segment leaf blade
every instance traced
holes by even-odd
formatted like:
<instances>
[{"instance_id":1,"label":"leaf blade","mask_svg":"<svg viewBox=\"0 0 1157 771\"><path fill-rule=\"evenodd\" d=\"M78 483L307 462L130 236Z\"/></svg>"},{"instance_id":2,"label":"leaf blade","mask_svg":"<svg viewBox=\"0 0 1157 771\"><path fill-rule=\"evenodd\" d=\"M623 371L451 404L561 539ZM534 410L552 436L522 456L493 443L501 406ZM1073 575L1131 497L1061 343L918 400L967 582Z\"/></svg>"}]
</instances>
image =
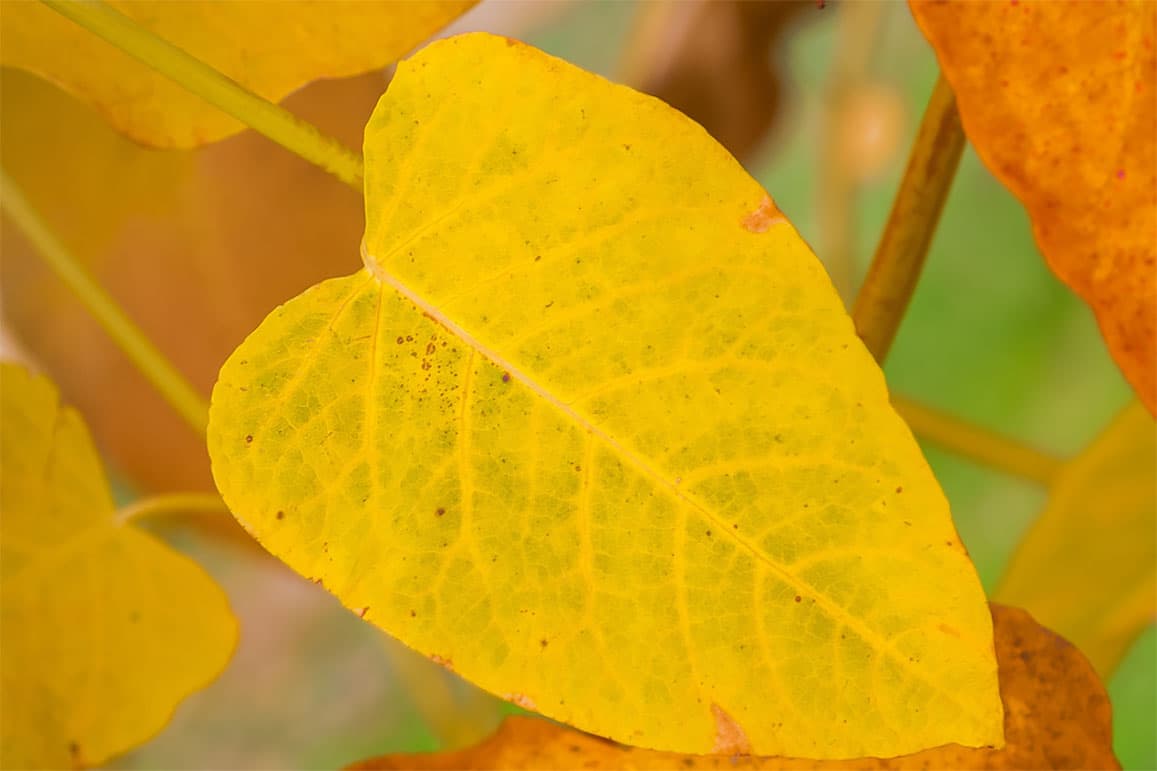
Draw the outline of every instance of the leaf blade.
<instances>
[{"instance_id":1,"label":"leaf blade","mask_svg":"<svg viewBox=\"0 0 1157 771\"><path fill-rule=\"evenodd\" d=\"M664 106L511 41L469 34L433 45L403 65L367 128L367 271L323 283L272 313L227 362L214 389L209 438L215 478L234 514L267 548L403 641L522 706L631 743L704 752L737 747L843 757L921 744L943 730L964 741L1000 743L990 619L972 567L952 528L944 500L822 269L759 186L699 128ZM812 666L797 647L817 641L847 661ZM909 590L912 574L946 590L937 596ZM518 93L518 112L501 109L509 93ZM778 696L750 688L780 680ZM498 125L477 123L486 114L502 115ZM861 687L835 688L842 675Z\"/></svg>"},{"instance_id":2,"label":"leaf blade","mask_svg":"<svg viewBox=\"0 0 1157 771\"><path fill-rule=\"evenodd\" d=\"M1016 550L994 596L1001 602L1023 607L1071 641L1085 653L1106 682L1138 636L1157 616L1157 545L1152 537L1157 524L1157 490L1154 486L1154 470L1157 466L1157 445L1152 418L1138 401L1126 408L1087 448L1064 466L1050 490L1048 503Z\"/></svg>"},{"instance_id":3,"label":"leaf blade","mask_svg":"<svg viewBox=\"0 0 1157 771\"><path fill-rule=\"evenodd\" d=\"M166 724L179 701L207 684L224 668L236 642L236 627L223 593L198 565L146 535L117 521L103 473L80 414L59 404L54 386L14 365L2 364L3 424L0 451L3 460L2 585L4 598L0 628L4 652L0 666L4 702L21 708L4 710L0 730L6 767L58 768L101 763L151 737Z\"/></svg>"}]
</instances>

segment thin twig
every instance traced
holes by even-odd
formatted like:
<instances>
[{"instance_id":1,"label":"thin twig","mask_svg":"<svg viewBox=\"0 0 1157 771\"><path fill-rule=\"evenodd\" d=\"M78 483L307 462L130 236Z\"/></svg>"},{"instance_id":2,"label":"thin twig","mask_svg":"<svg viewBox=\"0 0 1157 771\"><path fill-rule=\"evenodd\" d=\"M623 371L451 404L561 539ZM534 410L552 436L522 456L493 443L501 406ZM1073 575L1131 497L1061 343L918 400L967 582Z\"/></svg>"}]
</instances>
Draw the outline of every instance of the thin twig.
<instances>
[{"instance_id":1,"label":"thin twig","mask_svg":"<svg viewBox=\"0 0 1157 771\"><path fill-rule=\"evenodd\" d=\"M1064 460L964 420L911 400L893 395L891 403L918 437L979 464L1013 476L1034 481L1046 486L1052 482L1064 464Z\"/></svg>"},{"instance_id":2,"label":"thin twig","mask_svg":"<svg viewBox=\"0 0 1157 771\"><path fill-rule=\"evenodd\" d=\"M965 138L951 88L941 74L938 80L925 112L906 170L884 231L863 286L856 299L853 315L857 332L877 361L882 364L889 351L914 290L963 150Z\"/></svg>"},{"instance_id":3,"label":"thin twig","mask_svg":"<svg viewBox=\"0 0 1157 771\"><path fill-rule=\"evenodd\" d=\"M127 356L170 404L200 436L205 437L208 420L208 404L203 397L152 343L143 332L121 309L120 305L90 276L81 263L54 235L26 198L22 191L4 171L0 169L0 204L11 219L62 282L72 289L98 322Z\"/></svg>"}]
</instances>

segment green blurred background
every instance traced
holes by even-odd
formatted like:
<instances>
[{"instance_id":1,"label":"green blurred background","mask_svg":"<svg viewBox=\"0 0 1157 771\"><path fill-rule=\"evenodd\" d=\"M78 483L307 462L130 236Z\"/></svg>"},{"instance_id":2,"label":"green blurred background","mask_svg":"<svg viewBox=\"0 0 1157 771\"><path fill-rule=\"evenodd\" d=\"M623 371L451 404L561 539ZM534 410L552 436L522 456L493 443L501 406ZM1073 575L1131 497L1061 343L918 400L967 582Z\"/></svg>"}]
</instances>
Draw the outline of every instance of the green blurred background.
<instances>
[{"instance_id":1,"label":"green blurred background","mask_svg":"<svg viewBox=\"0 0 1157 771\"><path fill-rule=\"evenodd\" d=\"M430 750L493 726L500 711L510 711L363 625L320 590L282 567L231 547L186 533L179 544L206 564L227 589L242 622L243 639L237 658L219 682L187 701L160 737L114 764L113 768L331 768L385 752ZM1024 211L968 149L965 154L919 287L885 370L893 390L1064 456L1075 454L1128 402L1131 393L1105 351L1090 311L1049 273L1035 247ZM823 159L831 147L828 84L840 45L839 6L798 13L771 53L781 76L781 104L768 140L749 167L808 242L823 256ZM858 117L871 132L864 145L874 156L868 171L856 171L859 186L850 240L854 283L861 279L890 207L920 116L937 76L936 61L903 2L881 6L868 64L857 76L864 95ZM484 3L455 28L484 28L518 37L590 70L618 79L638 9L632 2L515 3ZM1044 504L1044 491L931 448L925 451L951 502L957 525L987 590L992 590L1018 540ZM1157 634L1149 628L1110 684L1117 751L1126 769L1157 769ZM440 725L421 716L461 708L461 725Z\"/></svg>"}]
</instances>

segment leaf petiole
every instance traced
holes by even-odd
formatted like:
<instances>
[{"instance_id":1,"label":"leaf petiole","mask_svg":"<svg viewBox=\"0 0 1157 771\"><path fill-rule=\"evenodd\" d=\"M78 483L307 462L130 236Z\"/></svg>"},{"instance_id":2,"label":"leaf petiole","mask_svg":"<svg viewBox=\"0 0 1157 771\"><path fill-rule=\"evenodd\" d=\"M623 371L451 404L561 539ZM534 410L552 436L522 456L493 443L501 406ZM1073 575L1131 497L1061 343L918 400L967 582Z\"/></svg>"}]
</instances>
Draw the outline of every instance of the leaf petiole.
<instances>
[{"instance_id":1,"label":"leaf petiole","mask_svg":"<svg viewBox=\"0 0 1157 771\"><path fill-rule=\"evenodd\" d=\"M101 0L42 0L46 5L219 109L303 159L322 168L359 192L362 188L362 161L360 155L283 108L250 91L194 56L162 39Z\"/></svg>"},{"instance_id":2,"label":"leaf petiole","mask_svg":"<svg viewBox=\"0 0 1157 771\"><path fill-rule=\"evenodd\" d=\"M116 517L118 523L124 524L142 517L149 517L179 513L218 512L229 515L229 511L221 497L215 493L203 493L191 492L163 494L140 499L118 510Z\"/></svg>"},{"instance_id":3,"label":"leaf petiole","mask_svg":"<svg viewBox=\"0 0 1157 771\"><path fill-rule=\"evenodd\" d=\"M891 403L917 437L986 467L1047 486L1053 481L1065 463L1062 459L951 415L894 394Z\"/></svg>"}]
</instances>

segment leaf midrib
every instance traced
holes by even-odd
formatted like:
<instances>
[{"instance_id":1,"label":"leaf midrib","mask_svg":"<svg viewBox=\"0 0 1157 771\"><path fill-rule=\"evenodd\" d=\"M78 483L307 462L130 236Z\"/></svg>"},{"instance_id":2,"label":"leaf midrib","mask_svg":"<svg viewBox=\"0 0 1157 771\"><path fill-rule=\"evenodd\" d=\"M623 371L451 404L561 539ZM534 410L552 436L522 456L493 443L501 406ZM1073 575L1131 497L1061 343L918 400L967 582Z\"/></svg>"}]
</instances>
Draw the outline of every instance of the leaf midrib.
<instances>
[{"instance_id":1,"label":"leaf midrib","mask_svg":"<svg viewBox=\"0 0 1157 771\"><path fill-rule=\"evenodd\" d=\"M379 282L391 288L433 320L443 326L464 344L518 381L589 434L599 439L624 461L674 498L696 512L755 558L782 581L799 592L807 592L834 622L844 625L909 672L959 708L961 712L979 718L978 714L965 708L957 696L930 679L906 657L897 654L885 638L837 605L824 594L793 574L737 532L700 502L686 493L638 454L621 444L618 440L539 385L513 363L491 349L385 270L368 251L363 240L362 253L366 271Z\"/></svg>"}]
</instances>

